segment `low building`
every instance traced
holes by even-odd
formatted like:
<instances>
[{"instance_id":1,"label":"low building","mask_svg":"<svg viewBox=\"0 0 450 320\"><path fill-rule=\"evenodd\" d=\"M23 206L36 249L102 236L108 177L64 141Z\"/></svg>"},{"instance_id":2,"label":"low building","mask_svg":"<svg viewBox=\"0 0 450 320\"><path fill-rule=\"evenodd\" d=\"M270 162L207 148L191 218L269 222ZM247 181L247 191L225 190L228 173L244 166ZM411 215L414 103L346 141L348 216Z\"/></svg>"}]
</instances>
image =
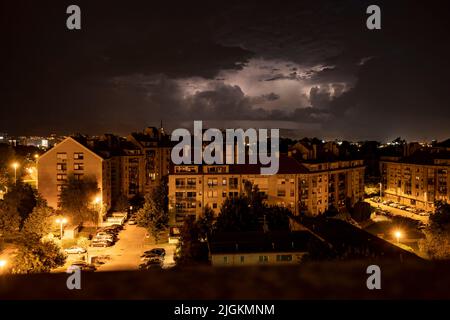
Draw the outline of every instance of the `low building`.
<instances>
[{"instance_id":1,"label":"low building","mask_svg":"<svg viewBox=\"0 0 450 320\"><path fill-rule=\"evenodd\" d=\"M217 233L212 236L209 242L210 255L210 259L212 266L239 266L262 265L289 265L302 263L309 254L308 250L310 242L316 239L309 231L297 231L295 232L243 232Z\"/></svg>"},{"instance_id":2,"label":"low building","mask_svg":"<svg viewBox=\"0 0 450 320\"><path fill-rule=\"evenodd\" d=\"M380 170L382 177L382 195L384 199L391 200L404 205L410 206L429 211L434 211L434 205L435 201L442 201L450 203L450 152L439 152L421 151L406 157L385 157L380 160Z\"/></svg>"}]
</instances>

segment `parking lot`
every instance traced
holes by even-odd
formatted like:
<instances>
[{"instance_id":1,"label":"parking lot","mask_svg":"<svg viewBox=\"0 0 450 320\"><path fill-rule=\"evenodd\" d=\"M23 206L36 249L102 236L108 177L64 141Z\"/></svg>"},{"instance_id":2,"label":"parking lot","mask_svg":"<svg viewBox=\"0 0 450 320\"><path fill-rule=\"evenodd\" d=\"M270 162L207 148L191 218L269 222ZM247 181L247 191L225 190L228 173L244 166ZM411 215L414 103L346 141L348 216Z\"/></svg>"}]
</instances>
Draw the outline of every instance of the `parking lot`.
<instances>
[{"instance_id":1,"label":"parking lot","mask_svg":"<svg viewBox=\"0 0 450 320\"><path fill-rule=\"evenodd\" d=\"M62 268L54 271L60 272L64 272L73 262L78 260L93 261L100 259L102 264L96 264L97 271L112 271L137 270L141 263L141 255L146 251L155 248L164 248L166 252L162 267L167 268L174 266L174 259L175 245L170 244L166 241L156 244L152 238L147 235L147 231L143 228L133 225L125 224L124 229L119 232L117 241L111 246L103 248L101 247L89 247L86 254L69 254L66 265Z\"/></svg>"},{"instance_id":2,"label":"parking lot","mask_svg":"<svg viewBox=\"0 0 450 320\"><path fill-rule=\"evenodd\" d=\"M373 200L369 199L365 199L365 201L369 203L372 207L383 209L381 210L387 211L394 215L399 216L401 216L420 221L425 224L428 224L429 218L429 216L421 215L411 212L397 208L392 207L378 202L374 202Z\"/></svg>"}]
</instances>

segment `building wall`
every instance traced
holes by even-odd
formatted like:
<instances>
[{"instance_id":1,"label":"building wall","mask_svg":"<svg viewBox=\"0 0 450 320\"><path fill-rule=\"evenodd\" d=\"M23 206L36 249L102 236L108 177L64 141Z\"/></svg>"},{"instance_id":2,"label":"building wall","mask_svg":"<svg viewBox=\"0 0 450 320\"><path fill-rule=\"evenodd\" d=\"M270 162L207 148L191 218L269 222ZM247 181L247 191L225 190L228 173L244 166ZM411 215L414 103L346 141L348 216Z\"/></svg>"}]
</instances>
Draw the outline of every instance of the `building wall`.
<instances>
[{"instance_id":1,"label":"building wall","mask_svg":"<svg viewBox=\"0 0 450 320\"><path fill-rule=\"evenodd\" d=\"M217 254L211 254L211 260L212 266L218 267L227 266L240 266L261 265L265 264L274 265L281 265L300 264L304 258L308 253L306 252L269 252L267 253L239 253Z\"/></svg>"},{"instance_id":2,"label":"building wall","mask_svg":"<svg viewBox=\"0 0 450 320\"><path fill-rule=\"evenodd\" d=\"M93 176L97 181L104 207L109 210L111 204L111 178L110 174L111 166L110 161L103 159L90 150L71 138L67 138L44 154L39 158L37 164L38 176L37 185L38 191L43 198L46 199L49 205L54 208L58 208L59 198L61 187L66 183L68 175L80 175L80 177ZM82 154L84 159L76 159L76 154Z\"/></svg>"},{"instance_id":3,"label":"building wall","mask_svg":"<svg viewBox=\"0 0 450 320\"><path fill-rule=\"evenodd\" d=\"M325 167L310 168L311 172L303 174L283 174L269 175L247 174L233 174L229 172L228 166L175 166L175 173L169 176L169 210L171 214L171 224L175 225L183 223L185 215L190 215L198 217L202 215L205 206L209 206L217 215L220 211L221 206L227 197L243 194L245 181L249 181L258 186L259 190L264 193L267 203L287 207L295 214L319 215L325 212L332 203L338 209L345 208L347 199L353 205L364 198L364 168L361 162L334 164L334 168L327 163ZM210 168L216 168L222 172L210 173Z\"/></svg>"},{"instance_id":4,"label":"building wall","mask_svg":"<svg viewBox=\"0 0 450 320\"><path fill-rule=\"evenodd\" d=\"M382 190L384 198L406 205L415 207L429 211L434 211L434 201L441 200L450 203L450 173L450 164L443 163L431 165L414 164L386 161L380 162L380 170L382 174Z\"/></svg>"}]
</instances>

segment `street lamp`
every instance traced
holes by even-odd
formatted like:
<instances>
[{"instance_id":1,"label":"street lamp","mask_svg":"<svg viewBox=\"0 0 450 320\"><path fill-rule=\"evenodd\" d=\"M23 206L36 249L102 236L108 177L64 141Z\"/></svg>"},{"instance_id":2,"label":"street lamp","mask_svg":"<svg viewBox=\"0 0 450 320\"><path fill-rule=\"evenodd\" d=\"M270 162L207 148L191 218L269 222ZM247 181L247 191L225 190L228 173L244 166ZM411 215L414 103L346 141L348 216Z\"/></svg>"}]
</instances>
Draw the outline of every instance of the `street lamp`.
<instances>
[{"instance_id":1,"label":"street lamp","mask_svg":"<svg viewBox=\"0 0 450 320\"><path fill-rule=\"evenodd\" d=\"M397 241L397 243L400 243L400 239L402 236L402 232L400 230L396 230L394 233L394 235Z\"/></svg>"},{"instance_id":2,"label":"street lamp","mask_svg":"<svg viewBox=\"0 0 450 320\"><path fill-rule=\"evenodd\" d=\"M19 163L15 162L12 165L12 166L14 169L14 182L16 186L17 183L17 168L19 167Z\"/></svg>"},{"instance_id":3,"label":"street lamp","mask_svg":"<svg viewBox=\"0 0 450 320\"><path fill-rule=\"evenodd\" d=\"M380 189L380 201L382 198L382 184L380 181L379 185Z\"/></svg>"},{"instance_id":4,"label":"street lamp","mask_svg":"<svg viewBox=\"0 0 450 320\"><path fill-rule=\"evenodd\" d=\"M97 213L97 223L101 223L102 221L101 222L102 216L101 218L102 208L102 204L101 206L102 198L100 196L96 196L93 201L94 209Z\"/></svg>"},{"instance_id":5,"label":"street lamp","mask_svg":"<svg viewBox=\"0 0 450 320\"><path fill-rule=\"evenodd\" d=\"M57 222L60 226L60 238L62 242L63 234L63 225L67 223L67 219L65 218L59 218L57 219L56 220L56 224Z\"/></svg>"},{"instance_id":6,"label":"street lamp","mask_svg":"<svg viewBox=\"0 0 450 320\"><path fill-rule=\"evenodd\" d=\"M0 273L2 273L4 269L7 264L7 261L5 260L0 260Z\"/></svg>"}]
</instances>

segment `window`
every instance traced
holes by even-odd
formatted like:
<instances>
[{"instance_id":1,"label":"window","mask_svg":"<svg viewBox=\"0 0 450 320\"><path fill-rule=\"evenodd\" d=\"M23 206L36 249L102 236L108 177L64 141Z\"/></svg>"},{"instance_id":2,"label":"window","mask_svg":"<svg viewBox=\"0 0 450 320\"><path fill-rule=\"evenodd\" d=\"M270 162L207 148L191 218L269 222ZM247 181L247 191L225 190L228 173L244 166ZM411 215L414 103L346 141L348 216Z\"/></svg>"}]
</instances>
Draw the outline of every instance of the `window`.
<instances>
[{"instance_id":1,"label":"window","mask_svg":"<svg viewBox=\"0 0 450 320\"><path fill-rule=\"evenodd\" d=\"M196 186L196 179L194 178L189 178L188 177L187 182L188 187L193 188L197 187Z\"/></svg>"},{"instance_id":2,"label":"window","mask_svg":"<svg viewBox=\"0 0 450 320\"><path fill-rule=\"evenodd\" d=\"M212 204L213 209L217 209L217 203L213 203L213 206Z\"/></svg>"},{"instance_id":3,"label":"window","mask_svg":"<svg viewBox=\"0 0 450 320\"><path fill-rule=\"evenodd\" d=\"M225 186L227 185L227 180L228 179L224 178L222 180L222 185Z\"/></svg>"},{"instance_id":4,"label":"window","mask_svg":"<svg viewBox=\"0 0 450 320\"><path fill-rule=\"evenodd\" d=\"M75 181L76 180L83 180L83 174L74 174Z\"/></svg>"},{"instance_id":5,"label":"window","mask_svg":"<svg viewBox=\"0 0 450 320\"><path fill-rule=\"evenodd\" d=\"M58 163L57 166L57 170L63 171L67 170L67 164L65 163Z\"/></svg>"},{"instance_id":6,"label":"window","mask_svg":"<svg viewBox=\"0 0 450 320\"><path fill-rule=\"evenodd\" d=\"M238 178L229 178L229 188L233 189L237 189L238 187Z\"/></svg>"},{"instance_id":7,"label":"window","mask_svg":"<svg viewBox=\"0 0 450 320\"><path fill-rule=\"evenodd\" d=\"M74 153L74 159L77 160L83 160L84 158L84 154L81 152L76 152L78 153Z\"/></svg>"},{"instance_id":8,"label":"window","mask_svg":"<svg viewBox=\"0 0 450 320\"><path fill-rule=\"evenodd\" d=\"M217 186L218 184L217 178L208 178L208 182L207 182L209 187Z\"/></svg>"},{"instance_id":9,"label":"window","mask_svg":"<svg viewBox=\"0 0 450 320\"><path fill-rule=\"evenodd\" d=\"M262 256L259 256L259 263L267 263L268 261L268 256L264 256L266 255Z\"/></svg>"},{"instance_id":10,"label":"window","mask_svg":"<svg viewBox=\"0 0 450 320\"><path fill-rule=\"evenodd\" d=\"M277 255L276 260L277 258L277 262L283 262L292 261L292 255L290 254L286 254L284 255Z\"/></svg>"},{"instance_id":11,"label":"window","mask_svg":"<svg viewBox=\"0 0 450 320\"><path fill-rule=\"evenodd\" d=\"M66 181L67 179L67 175L65 174L57 174L57 181Z\"/></svg>"},{"instance_id":12,"label":"window","mask_svg":"<svg viewBox=\"0 0 450 320\"><path fill-rule=\"evenodd\" d=\"M224 264L228 264L228 257L226 256L223 257L223 262Z\"/></svg>"},{"instance_id":13,"label":"window","mask_svg":"<svg viewBox=\"0 0 450 320\"><path fill-rule=\"evenodd\" d=\"M74 166L74 170L84 170L84 165L81 163L75 163Z\"/></svg>"},{"instance_id":14,"label":"window","mask_svg":"<svg viewBox=\"0 0 450 320\"><path fill-rule=\"evenodd\" d=\"M279 189L278 191L277 189L277 196L280 197L284 197L286 195L286 191L284 190Z\"/></svg>"},{"instance_id":15,"label":"window","mask_svg":"<svg viewBox=\"0 0 450 320\"><path fill-rule=\"evenodd\" d=\"M57 159L61 161L66 161L67 159L67 153L57 153Z\"/></svg>"},{"instance_id":16,"label":"window","mask_svg":"<svg viewBox=\"0 0 450 320\"><path fill-rule=\"evenodd\" d=\"M244 263L244 261L245 257L244 256L240 256L240 263Z\"/></svg>"},{"instance_id":17,"label":"window","mask_svg":"<svg viewBox=\"0 0 450 320\"><path fill-rule=\"evenodd\" d=\"M176 188L184 188L185 186L185 179L182 179L178 178L177 180L176 178L175 185L176 183Z\"/></svg>"},{"instance_id":18,"label":"window","mask_svg":"<svg viewBox=\"0 0 450 320\"><path fill-rule=\"evenodd\" d=\"M212 191L214 190L210 190L209 192L208 190L208 197L210 198L214 198L218 197L218 192L216 190Z\"/></svg>"}]
</instances>

